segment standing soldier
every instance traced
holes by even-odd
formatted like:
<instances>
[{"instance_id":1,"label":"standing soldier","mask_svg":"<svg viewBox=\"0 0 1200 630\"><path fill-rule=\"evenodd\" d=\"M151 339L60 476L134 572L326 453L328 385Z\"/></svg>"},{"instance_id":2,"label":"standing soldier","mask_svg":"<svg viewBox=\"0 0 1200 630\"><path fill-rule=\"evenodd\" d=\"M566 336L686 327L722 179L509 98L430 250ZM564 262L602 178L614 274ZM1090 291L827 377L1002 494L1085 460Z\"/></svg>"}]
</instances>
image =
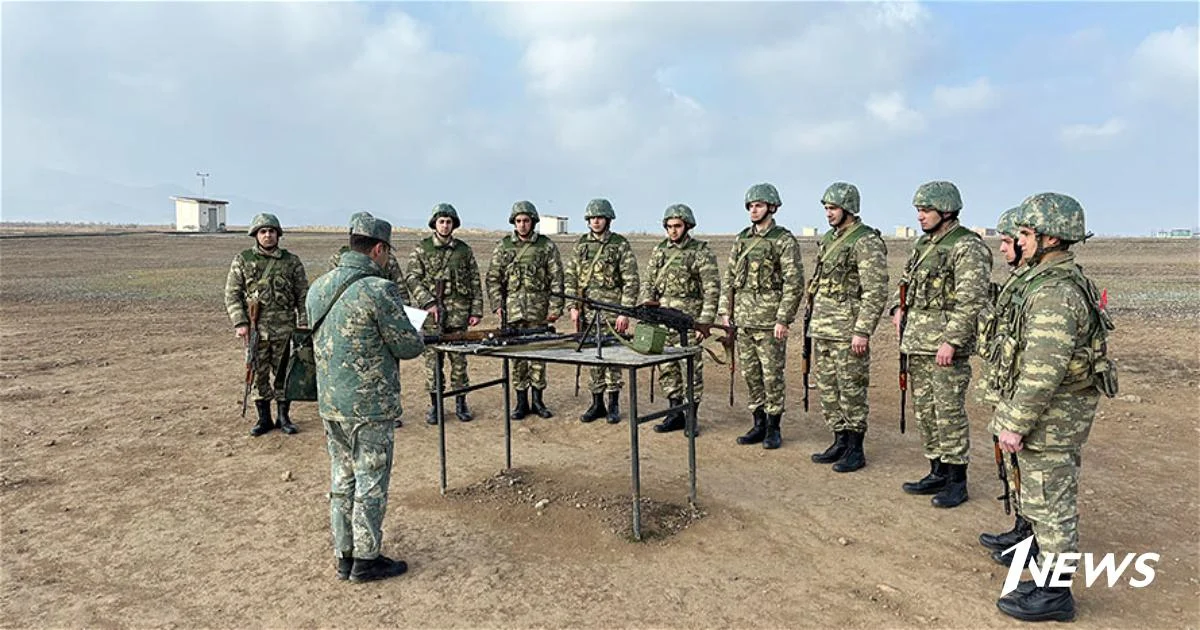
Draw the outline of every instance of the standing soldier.
<instances>
[{"instance_id":1,"label":"standing soldier","mask_svg":"<svg viewBox=\"0 0 1200 630\"><path fill-rule=\"evenodd\" d=\"M263 213L253 217L248 233L257 240L254 247L243 251L234 258L227 276L225 291L225 305L237 337L248 344L249 327L256 324L260 338L255 350L258 358L254 376L254 400L258 416L256 423L249 433L253 436L259 436L278 426L286 434L294 434L298 430L289 417L290 402L284 399L282 378L275 379L278 366L296 327L308 327L304 303L308 283L306 273L299 257L278 246L282 233L281 225L275 214ZM252 324L249 315L251 303L258 303L259 320ZM272 399L277 401L278 425L272 422L270 405Z\"/></svg>"},{"instance_id":2,"label":"standing soldier","mask_svg":"<svg viewBox=\"0 0 1200 630\"><path fill-rule=\"evenodd\" d=\"M834 434L834 443L824 451L810 456L814 463L832 463L834 472L852 472L866 465L863 447L869 412L868 390L870 361L869 339L874 332L887 301L887 248L878 230L865 225L859 217L861 195L852 183L836 182L828 187L821 200L830 229L819 242L816 267L808 286L810 317L808 335L813 341L813 351L822 412L826 425Z\"/></svg>"},{"instance_id":3,"label":"standing soldier","mask_svg":"<svg viewBox=\"0 0 1200 630\"><path fill-rule=\"evenodd\" d=\"M897 303L893 316L898 333L903 311L907 311L907 326L900 338L900 353L907 353L914 408L922 436L924 453L930 464L930 472L921 480L902 484L905 493L925 495L934 494L932 505L950 509L968 500L966 475L969 449L969 425L964 403L971 374L969 358L975 346L978 314L988 301L992 260L991 252L978 234L960 225L958 218L962 205L959 191L952 182L936 181L920 185L912 200L924 235L916 241L900 284L906 287L906 304Z\"/></svg>"},{"instance_id":4,"label":"standing soldier","mask_svg":"<svg viewBox=\"0 0 1200 630\"><path fill-rule=\"evenodd\" d=\"M395 255L393 250L389 249L387 261L383 269L385 277L395 282L405 304L410 306L410 298L404 273L400 264ZM347 245L342 245L330 258L329 262L330 270L335 269L339 264L341 259L351 248ZM371 213L361 212L351 216L352 223L358 217L372 217Z\"/></svg>"},{"instance_id":5,"label":"standing soldier","mask_svg":"<svg viewBox=\"0 0 1200 630\"><path fill-rule=\"evenodd\" d=\"M453 233L461 224L455 208L446 202L434 205L428 225L433 233L420 241L409 257L407 277L409 291L414 301L430 311L434 316L426 319L423 332L431 335L463 332L479 323L482 317L483 299L479 270L473 252L468 244L454 237ZM437 367L436 351L428 347L425 352L426 389L430 394L431 405L426 417L427 424L437 424L436 405L440 393L435 390L434 371ZM469 386L466 357L458 353L449 353L448 359L451 366L450 387L456 389ZM467 406L465 393L456 396L456 416L462 422L474 419Z\"/></svg>"},{"instance_id":6,"label":"standing soldier","mask_svg":"<svg viewBox=\"0 0 1200 630\"><path fill-rule=\"evenodd\" d=\"M620 304L627 307L635 307L640 285L637 263L631 247L624 237L609 230L616 215L608 199L598 198L588 202L584 216L590 232L580 237L566 266L564 277L565 293ZM594 366L589 368L592 404L581 416L581 422L590 422L606 416L608 423L616 423L620 421L619 396L624 384L620 369ZM580 303L569 305L572 322L579 328L591 321L590 311ZM629 320L626 316L617 316L614 322L607 313L601 313L601 326L614 326L618 334L628 330ZM607 392L607 407L604 399Z\"/></svg>"},{"instance_id":7,"label":"standing soldier","mask_svg":"<svg viewBox=\"0 0 1200 630\"><path fill-rule=\"evenodd\" d=\"M663 225L667 237L656 246L651 254L641 289L641 301L678 309L693 317L698 325L712 324L716 317L720 295L720 276L716 258L706 242L692 238L689 231L697 226L693 212L689 206L682 204L668 206L664 214ZM668 397L671 406L683 405L686 387L683 381L683 360L662 365L659 376L659 384ZM662 422L654 426L655 432L668 432L684 429L687 423L684 412L676 411L666 416ZM697 354L694 363L694 394L693 409L697 410L702 398L703 388L703 363L701 354ZM670 331L667 343L678 346L680 342L678 331ZM698 420L695 435L699 434Z\"/></svg>"},{"instance_id":8,"label":"standing soldier","mask_svg":"<svg viewBox=\"0 0 1200 630\"><path fill-rule=\"evenodd\" d=\"M563 293L564 273L558 248L550 238L534 231L540 219L534 204L529 201L518 201L512 205L509 221L514 227L514 233L504 236L494 249L487 273L487 291L495 313L505 308L505 318L509 326L521 329L536 327L555 322L562 315L563 298L550 296L551 292ZM545 361L515 360L512 365L512 376L516 390L516 405L511 414L512 419L521 420L532 411L544 419L554 415L544 404L543 393L547 385Z\"/></svg>"},{"instance_id":9,"label":"standing soldier","mask_svg":"<svg viewBox=\"0 0 1200 630\"><path fill-rule=\"evenodd\" d=\"M1078 554L1078 485L1082 448L1089 436L1101 393L1111 397L1117 394L1116 369L1107 355L1107 334L1114 327L1099 303L1100 293L1076 263L1070 246L1091 236L1085 229L1084 210L1074 198L1058 193L1038 193L1021 204L1018 237L1024 261L1031 268L1019 278L1021 301L1008 310L999 360L1000 402L990 427L1004 452L1016 453L1022 477L1021 512L1030 523L1040 549L1039 566L1049 566L1048 555ZM1028 580L997 602L998 608L1007 615L1026 621L1072 620L1076 612L1070 586L1039 586Z\"/></svg>"},{"instance_id":10,"label":"standing soldier","mask_svg":"<svg viewBox=\"0 0 1200 630\"><path fill-rule=\"evenodd\" d=\"M786 345L790 326L794 322L804 289L804 277L799 245L792 233L775 222L774 216L781 204L777 189L769 182L751 185L745 196L745 206L752 224L740 232L732 248L722 284L724 293L720 311L726 325L735 325L739 330L737 337L738 358L748 389L748 406L754 417L753 427L736 441L739 445L762 443L764 449L778 449L781 445L780 421L785 409L785 389Z\"/></svg>"}]
</instances>

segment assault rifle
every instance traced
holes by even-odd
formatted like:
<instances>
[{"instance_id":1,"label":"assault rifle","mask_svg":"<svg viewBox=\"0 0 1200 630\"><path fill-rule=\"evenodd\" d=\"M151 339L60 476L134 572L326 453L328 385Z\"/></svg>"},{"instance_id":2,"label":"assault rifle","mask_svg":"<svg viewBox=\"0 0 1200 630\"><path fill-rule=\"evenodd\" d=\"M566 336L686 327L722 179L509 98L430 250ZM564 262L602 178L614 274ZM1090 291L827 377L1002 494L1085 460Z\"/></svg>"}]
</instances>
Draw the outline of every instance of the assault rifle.
<instances>
[{"instance_id":1,"label":"assault rifle","mask_svg":"<svg viewBox=\"0 0 1200 630\"><path fill-rule=\"evenodd\" d=\"M429 335L424 335L424 341L425 345L452 343L478 343L493 340L527 337L539 335L553 334L557 332L553 325L524 328L505 327Z\"/></svg>"},{"instance_id":2,"label":"assault rifle","mask_svg":"<svg viewBox=\"0 0 1200 630\"><path fill-rule=\"evenodd\" d=\"M630 307L580 296L569 295L564 293L550 292L552 296L573 300L594 310L608 312L656 325L660 325L678 332L683 339L689 331L696 329L696 324L693 317L682 311L674 308L648 305L644 304Z\"/></svg>"},{"instance_id":3,"label":"assault rifle","mask_svg":"<svg viewBox=\"0 0 1200 630\"><path fill-rule=\"evenodd\" d=\"M1010 493L1010 486L1003 455L999 443L998 435L993 434L994 458L998 468L998 478L1002 481L1004 493L1001 498L1003 501L1005 515L1011 514Z\"/></svg>"},{"instance_id":4,"label":"assault rifle","mask_svg":"<svg viewBox=\"0 0 1200 630\"><path fill-rule=\"evenodd\" d=\"M444 330L443 324L446 318L445 305L446 279L440 279L435 282L434 296L437 313L435 320L439 334Z\"/></svg>"},{"instance_id":5,"label":"assault rifle","mask_svg":"<svg viewBox=\"0 0 1200 630\"><path fill-rule=\"evenodd\" d=\"M905 434L908 366L908 355L900 350L899 357L900 418L900 432ZM902 345L903 336L907 322L907 306L908 284L907 280L902 280L899 284L899 306L901 314L898 335L898 346Z\"/></svg>"},{"instance_id":6,"label":"assault rifle","mask_svg":"<svg viewBox=\"0 0 1200 630\"><path fill-rule=\"evenodd\" d=\"M259 341L260 335L258 327L258 322L261 310L260 303L256 300L251 300L248 305L249 327L249 333L247 337L245 355L245 386L242 404L242 417L245 417L246 412L258 362L257 346Z\"/></svg>"},{"instance_id":7,"label":"assault rifle","mask_svg":"<svg viewBox=\"0 0 1200 630\"><path fill-rule=\"evenodd\" d=\"M728 398L730 407L734 405L734 392L735 370L736 347L737 329L734 319L735 296L736 291L731 287L727 304L727 317L730 324L726 327L724 326L720 327L726 331L725 337L720 340L722 344L725 348L729 357L729 393Z\"/></svg>"},{"instance_id":8,"label":"assault rifle","mask_svg":"<svg viewBox=\"0 0 1200 630\"><path fill-rule=\"evenodd\" d=\"M809 396L810 384L809 379L811 368L812 340L809 336L810 325L812 316L813 306L813 294L809 293L806 300L805 312L803 317L802 336L802 351L801 355L802 363L802 381L804 390L803 401L803 408L806 413L809 411Z\"/></svg>"}]
</instances>

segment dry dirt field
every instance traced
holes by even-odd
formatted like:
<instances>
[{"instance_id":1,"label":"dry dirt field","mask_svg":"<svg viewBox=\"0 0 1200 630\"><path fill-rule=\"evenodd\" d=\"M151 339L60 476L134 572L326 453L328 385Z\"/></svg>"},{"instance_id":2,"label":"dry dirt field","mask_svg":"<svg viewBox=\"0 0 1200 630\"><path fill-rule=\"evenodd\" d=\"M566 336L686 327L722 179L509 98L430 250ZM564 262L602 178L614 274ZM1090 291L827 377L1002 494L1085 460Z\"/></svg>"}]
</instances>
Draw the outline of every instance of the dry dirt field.
<instances>
[{"instance_id":1,"label":"dry dirt field","mask_svg":"<svg viewBox=\"0 0 1200 630\"><path fill-rule=\"evenodd\" d=\"M843 476L808 460L829 442L816 404L802 412L798 339L789 345L789 384L783 448L773 452L734 444L750 423L739 378L736 408L726 404L727 372L711 364L698 444L698 514L687 510L687 444L682 435L640 431L647 540L629 540L629 426L577 421L586 400L572 398L573 369L553 365L548 402L558 416L514 423L514 470L503 473L503 414L498 389L472 394L476 422L448 421L449 493L438 493L437 431L421 422L426 403L419 362L404 363L405 426L399 429L384 552L407 559L411 572L398 579L358 586L335 580L328 522L328 459L314 404L294 404L300 434L248 437L251 421L240 417L242 355L220 302L228 263L251 240L242 235L129 234L19 237L0 242L0 627L366 628L591 627L749 628L754 627L1016 627L994 607L1005 573L976 542L978 532L1006 530L983 408L972 403L973 441L968 504L939 511L926 498L902 494L899 484L926 473L911 412L906 436L898 433L895 338L887 324L875 336L867 469ZM1097 240L1078 248L1086 270L1109 292L1122 396L1104 400L1084 457L1081 497L1083 552L1160 552L1156 579L1149 587L1076 588L1080 628L1200 627L1200 250L1196 241ZM333 233L286 233L283 240L316 278L343 237ZM476 382L499 375L499 362L476 358L470 369ZM485 262L497 234L466 234ZM903 262L909 243L889 239L893 275ZM642 261L656 238L634 238ZM723 260L730 237L710 238ZM814 244L802 242L806 269L811 269ZM405 256L415 240L410 234L397 248ZM665 404L650 405L643 379L643 413Z\"/></svg>"}]
</instances>

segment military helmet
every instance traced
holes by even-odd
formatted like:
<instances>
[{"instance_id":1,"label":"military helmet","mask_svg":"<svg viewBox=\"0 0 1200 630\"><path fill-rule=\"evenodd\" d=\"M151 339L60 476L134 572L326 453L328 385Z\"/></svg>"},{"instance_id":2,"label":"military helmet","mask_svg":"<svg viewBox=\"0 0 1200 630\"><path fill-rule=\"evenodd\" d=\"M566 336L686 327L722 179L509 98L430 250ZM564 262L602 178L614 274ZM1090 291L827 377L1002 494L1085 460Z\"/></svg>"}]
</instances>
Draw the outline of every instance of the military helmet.
<instances>
[{"instance_id":1,"label":"military helmet","mask_svg":"<svg viewBox=\"0 0 1200 630\"><path fill-rule=\"evenodd\" d=\"M280 222L274 214L268 213L261 213L254 216L248 231L249 236L255 236L258 230L265 227L274 227L281 236L283 233Z\"/></svg>"},{"instance_id":2,"label":"military helmet","mask_svg":"<svg viewBox=\"0 0 1200 630\"><path fill-rule=\"evenodd\" d=\"M519 215L523 214L529 216L534 224L538 223L540 219L535 206L531 201L523 200L514 203L510 211L509 224L515 224L515 218Z\"/></svg>"},{"instance_id":3,"label":"military helmet","mask_svg":"<svg viewBox=\"0 0 1200 630\"><path fill-rule=\"evenodd\" d=\"M664 228L668 219L677 218L683 221L686 226L690 229L695 227L696 223L692 209L685 204L673 204L665 210L663 219Z\"/></svg>"},{"instance_id":4,"label":"military helmet","mask_svg":"<svg viewBox=\"0 0 1200 630\"><path fill-rule=\"evenodd\" d=\"M852 184L844 182L835 182L828 187L822 196L821 203L835 205L853 215L858 215L860 211L860 195L858 189Z\"/></svg>"},{"instance_id":5,"label":"military helmet","mask_svg":"<svg viewBox=\"0 0 1200 630\"><path fill-rule=\"evenodd\" d=\"M1034 195L1024 200L1019 208L1020 215L1016 220L1017 225L1033 229L1038 234L1057 237L1065 241L1074 242L1084 241L1093 235L1086 231L1084 210L1077 200L1067 195L1047 192Z\"/></svg>"},{"instance_id":6,"label":"military helmet","mask_svg":"<svg viewBox=\"0 0 1200 630\"><path fill-rule=\"evenodd\" d=\"M751 186L747 191L745 197L745 205L747 209L752 202L760 201L776 207L782 206L782 203L779 194L775 186L769 183L759 183Z\"/></svg>"},{"instance_id":7,"label":"military helmet","mask_svg":"<svg viewBox=\"0 0 1200 630\"><path fill-rule=\"evenodd\" d=\"M456 210L451 204L445 203L438 203L433 207L428 225L430 229L434 229L437 218L443 216L450 217L453 221L453 226L456 230L461 224Z\"/></svg>"},{"instance_id":8,"label":"military helmet","mask_svg":"<svg viewBox=\"0 0 1200 630\"><path fill-rule=\"evenodd\" d=\"M912 205L916 207L928 207L933 208L940 213L959 212L962 208L962 203L959 191L953 183L946 181L932 181L923 184L918 188L913 198Z\"/></svg>"},{"instance_id":9,"label":"military helmet","mask_svg":"<svg viewBox=\"0 0 1200 630\"><path fill-rule=\"evenodd\" d=\"M615 213L611 204L607 199L601 198L596 198L588 202L584 215L585 221L594 217L603 217L611 220L615 220Z\"/></svg>"},{"instance_id":10,"label":"military helmet","mask_svg":"<svg viewBox=\"0 0 1200 630\"><path fill-rule=\"evenodd\" d=\"M1009 237L1015 239L1017 238L1018 224L1018 219L1021 215L1021 208L1018 206L1007 210L1001 214L997 221L996 229L998 233Z\"/></svg>"}]
</instances>

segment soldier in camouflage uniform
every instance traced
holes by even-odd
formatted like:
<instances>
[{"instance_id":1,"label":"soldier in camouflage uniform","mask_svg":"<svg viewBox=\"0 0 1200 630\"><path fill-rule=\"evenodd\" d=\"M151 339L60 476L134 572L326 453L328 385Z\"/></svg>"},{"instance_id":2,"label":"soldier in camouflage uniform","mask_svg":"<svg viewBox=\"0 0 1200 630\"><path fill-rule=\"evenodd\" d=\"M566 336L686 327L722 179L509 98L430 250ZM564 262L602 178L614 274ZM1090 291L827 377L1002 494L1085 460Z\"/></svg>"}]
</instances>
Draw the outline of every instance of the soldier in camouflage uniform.
<instances>
[{"instance_id":1,"label":"soldier in camouflage uniform","mask_svg":"<svg viewBox=\"0 0 1200 630\"><path fill-rule=\"evenodd\" d=\"M683 203L668 206L664 213L663 226L668 236L652 250L641 286L641 299L643 303L654 303L664 307L676 308L692 316L698 325L714 324L720 297L720 274L716 258L706 242L692 238L689 231L697 226L692 209ZM684 360L662 365L659 375L659 384L668 397L671 406L683 405L686 389L684 378ZM685 429L686 419L684 412L676 411L666 416L663 421L654 427L655 432L667 432ZM703 356L697 353L694 363L694 394L693 409L697 411L703 395ZM679 332L671 330L667 342L675 347L680 345ZM698 419L695 434L699 434ZM702 340L698 332L696 342Z\"/></svg>"},{"instance_id":2,"label":"soldier in camouflage uniform","mask_svg":"<svg viewBox=\"0 0 1200 630\"><path fill-rule=\"evenodd\" d=\"M540 220L535 205L529 201L518 201L512 205L509 221L515 232L502 238L493 251L486 278L489 300L497 313L503 308L509 326L521 329L543 326L556 321L563 313L563 298L550 296L550 292L563 293L564 272L558 248L549 237L535 232L535 226ZM543 392L547 386L545 361L514 360L512 364L512 378L516 392L516 404L511 414L512 419L521 420L532 411L544 419L554 415L544 404ZM507 297L502 303L502 288Z\"/></svg>"},{"instance_id":3,"label":"soldier in camouflage uniform","mask_svg":"<svg viewBox=\"0 0 1200 630\"><path fill-rule=\"evenodd\" d=\"M1021 512L1030 523L1040 549L1039 566L1048 566L1047 554L1078 553L1078 485L1082 449L1090 433L1101 394L1117 395L1116 367L1107 356L1107 334L1114 326L1099 305L1100 294L1093 282L1084 275L1069 247L1090 237L1085 228L1084 210L1074 198L1059 193L1041 193L1028 198L1021 205L1018 237L1024 261L1030 267L1017 282L1019 301L1007 311L997 366L1001 398L989 430L996 434L1002 451L1016 453L1022 477ZM997 602L1001 612L1025 621L1070 620L1076 615L1070 587L1038 586L1028 580Z\"/></svg>"},{"instance_id":4,"label":"soldier in camouflage uniform","mask_svg":"<svg viewBox=\"0 0 1200 630\"><path fill-rule=\"evenodd\" d=\"M930 473L918 481L903 483L905 493L935 496L930 500L935 507L951 508L966 502L969 443L969 424L964 403L972 371L968 361L975 348L978 316L988 301L993 256L978 234L960 225L958 217L962 207L960 192L952 182L936 181L920 185L913 199L924 235L918 239L905 266L901 283L907 285L907 304L895 304L894 321L898 331L903 309L908 311L906 328L901 336L900 352L907 354L914 410L922 436L924 453L930 464Z\"/></svg>"},{"instance_id":5,"label":"soldier in camouflage uniform","mask_svg":"<svg viewBox=\"0 0 1200 630\"><path fill-rule=\"evenodd\" d=\"M396 283L405 304L411 305L410 298L403 270L393 251L389 250L387 263L384 268L384 276ZM352 249L347 245L343 245L330 257L329 264L330 270L337 268L340 263L341 257ZM370 213L362 212L353 214L351 220L360 215L370 217Z\"/></svg>"},{"instance_id":6,"label":"soldier in camouflage uniform","mask_svg":"<svg viewBox=\"0 0 1200 630\"><path fill-rule=\"evenodd\" d=\"M414 302L436 314L427 319L423 328L426 334L446 334L462 332L477 325L482 318L483 300L479 269L472 250L468 244L454 237L453 233L461 224L455 208L446 202L434 205L428 225L434 233L420 241L409 257L407 276L408 287ZM434 372L437 367L436 352L431 348L425 351L426 388L430 396L431 405L425 418L428 424L437 424L436 406L439 393L435 391ZM450 388L457 389L469 386L466 356L458 353L449 353L446 358L451 365ZM456 396L456 418L465 422L472 420L473 416L467 406L465 393ZM439 281L443 286L442 304L438 303L437 289Z\"/></svg>"},{"instance_id":7,"label":"soldier in camouflage uniform","mask_svg":"<svg viewBox=\"0 0 1200 630\"><path fill-rule=\"evenodd\" d=\"M259 436L278 426L286 434L294 434L298 430L289 417L290 402L284 399L282 378L272 383L283 355L287 349L293 332L297 327L307 328L304 300L308 285L306 273L299 257L278 246L283 231L278 218L274 214L262 213L253 217L248 234L257 241L254 247L243 251L233 259L227 276L224 298L227 312L235 328L235 335L247 344L250 324L249 304L256 300L260 306L258 326L257 363L253 379L254 399L258 418L250 432L251 436ZM270 404L273 399L277 402L278 424L272 422Z\"/></svg>"},{"instance_id":8,"label":"soldier in camouflage uniform","mask_svg":"<svg viewBox=\"0 0 1200 630\"><path fill-rule=\"evenodd\" d=\"M314 338L319 413L322 417L331 465L330 518L338 578L361 582L397 576L407 571L407 563L381 555L382 524L387 508L394 442L394 420L402 414L398 361L416 358L424 348L422 337L407 318L398 285L384 276L391 245L391 224L363 213L355 215L350 227L350 251L341 256L338 267L316 279L306 299L307 315L317 323Z\"/></svg>"},{"instance_id":9,"label":"soldier in camouflage uniform","mask_svg":"<svg viewBox=\"0 0 1200 630\"><path fill-rule=\"evenodd\" d=\"M863 444L869 412L867 390L869 383L870 355L869 339L875 330L887 301L887 248L878 230L863 223L859 217L860 197L858 189L851 183L837 182L828 187L821 200L831 229L819 241L816 266L807 289L811 311L808 334L813 341L812 351L824 420L835 440L825 451L811 455L813 463L832 463L834 472L851 472L866 466Z\"/></svg>"},{"instance_id":10,"label":"soldier in camouflage uniform","mask_svg":"<svg viewBox=\"0 0 1200 630\"><path fill-rule=\"evenodd\" d=\"M596 198L587 203L584 216L590 231L580 237L566 266L564 277L565 293L623 305L629 307L635 306L640 286L637 262L630 245L624 237L609 230L616 215L608 199ZM592 404L581 416L581 422L591 422L601 417L607 417L607 422L616 423L620 421L619 396L624 384L620 368L589 367ZM593 320L590 310L578 303L569 305L572 322L580 330ZM614 326L617 333L624 333L628 329L629 319L623 315L612 318L609 313L601 313L601 326ZM604 398L607 392L607 406Z\"/></svg>"},{"instance_id":11,"label":"soldier in camouflage uniform","mask_svg":"<svg viewBox=\"0 0 1200 630\"><path fill-rule=\"evenodd\" d=\"M799 244L791 232L776 223L774 217L781 203L777 189L769 183L751 185L745 196L745 206L752 224L740 232L732 248L722 283L723 296L720 311L726 325L736 325L739 331L737 338L738 358L748 391L748 406L754 417L753 427L736 441L740 444L762 444L766 450L781 447L780 421L785 409L785 387L786 345L790 327L796 316L804 289L804 276Z\"/></svg>"}]
</instances>

